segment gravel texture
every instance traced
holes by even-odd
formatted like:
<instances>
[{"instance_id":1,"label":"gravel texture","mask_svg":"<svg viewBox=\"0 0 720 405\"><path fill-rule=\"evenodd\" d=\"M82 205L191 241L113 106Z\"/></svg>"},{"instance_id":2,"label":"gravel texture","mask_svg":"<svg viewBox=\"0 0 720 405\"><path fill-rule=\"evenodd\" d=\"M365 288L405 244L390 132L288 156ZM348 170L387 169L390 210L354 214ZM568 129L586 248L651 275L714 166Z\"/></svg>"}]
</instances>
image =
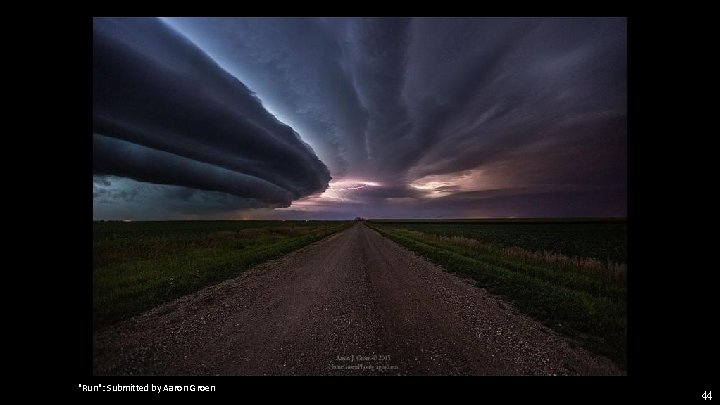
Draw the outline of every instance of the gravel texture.
<instances>
[{"instance_id":1,"label":"gravel texture","mask_svg":"<svg viewBox=\"0 0 720 405\"><path fill-rule=\"evenodd\" d=\"M97 375L610 375L625 374L610 361L581 349L538 322L515 312L508 303L453 275L358 223L351 228L279 259L252 268L236 278L208 287L98 332L93 336L93 372Z\"/></svg>"}]
</instances>

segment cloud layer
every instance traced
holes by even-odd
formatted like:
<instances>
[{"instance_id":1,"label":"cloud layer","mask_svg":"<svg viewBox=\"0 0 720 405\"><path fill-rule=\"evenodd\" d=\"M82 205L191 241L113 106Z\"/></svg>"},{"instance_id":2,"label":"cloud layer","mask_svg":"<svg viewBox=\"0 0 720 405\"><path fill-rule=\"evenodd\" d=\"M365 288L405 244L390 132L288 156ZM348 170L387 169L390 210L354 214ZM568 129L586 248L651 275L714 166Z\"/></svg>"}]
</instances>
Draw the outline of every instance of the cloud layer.
<instances>
[{"instance_id":1,"label":"cloud layer","mask_svg":"<svg viewBox=\"0 0 720 405\"><path fill-rule=\"evenodd\" d=\"M627 138L626 19L614 18L163 18L164 25L155 20L103 20L95 30L95 82L102 82L104 102L95 88L96 153L117 153L104 159L102 173L133 177L138 180L210 190L252 198L258 207L291 207L281 210L254 210L261 217L318 217L553 216L626 216L627 174ZM151 161L174 169L153 180L143 168ZM154 154L121 141L160 151ZM134 95L124 90L129 86L138 90ZM304 142L317 153L318 161Z\"/></svg>"},{"instance_id":2,"label":"cloud layer","mask_svg":"<svg viewBox=\"0 0 720 405\"><path fill-rule=\"evenodd\" d=\"M245 85L222 69L197 47L158 19L144 18L95 18L93 40L93 167L94 174L121 176L141 181L230 194L251 201L251 205L278 207L287 206L294 200L325 189L330 178L328 169L294 131L265 110L261 103Z\"/></svg>"}]
</instances>

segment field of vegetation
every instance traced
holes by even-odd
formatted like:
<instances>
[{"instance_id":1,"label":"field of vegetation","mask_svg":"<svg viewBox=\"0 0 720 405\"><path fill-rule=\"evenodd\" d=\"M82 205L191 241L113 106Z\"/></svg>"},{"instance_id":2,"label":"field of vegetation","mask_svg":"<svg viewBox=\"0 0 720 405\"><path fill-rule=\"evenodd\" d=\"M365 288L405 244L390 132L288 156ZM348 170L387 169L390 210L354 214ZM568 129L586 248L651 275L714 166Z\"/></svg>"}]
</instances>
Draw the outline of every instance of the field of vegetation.
<instances>
[{"instance_id":1,"label":"field of vegetation","mask_svg":"<svg viewBox=\"0 0 720 405\"><path fill-rule=\"evenodd\" d=\"M94 329L98 329L214 283L233 277L255 264L284 255L292 251L349 227L353 222L313 221L211 221L113 222L93 222L93 311Z\"/></svg>"},{"instance_id":2,"label":"field of vegetation","mask_svg":"<svg viewBox=\"0 0 720 405\"><path fill-rule=\"evenodd\" d=\"M450 222L372 221L367 224L389 238L437 263L447 270L474 280L478 286L505 297L512 302L517 310L532 316L557 331L571 337L588 349L612 359L622 367L626 367L627 333L627 223L623 221L550 222L544 221L523 222L519 221L489 222L455 221Z\"/></svg>"}]
</instances>

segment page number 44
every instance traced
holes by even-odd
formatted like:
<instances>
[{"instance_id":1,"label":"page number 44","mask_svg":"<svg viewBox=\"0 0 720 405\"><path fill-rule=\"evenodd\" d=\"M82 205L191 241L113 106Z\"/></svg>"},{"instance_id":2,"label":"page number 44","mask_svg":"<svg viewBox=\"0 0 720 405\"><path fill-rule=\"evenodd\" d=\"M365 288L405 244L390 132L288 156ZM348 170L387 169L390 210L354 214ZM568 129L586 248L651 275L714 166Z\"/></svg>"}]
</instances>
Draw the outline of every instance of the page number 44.
<instances>
[{"instance_id":1,"label":"page number 44","mask_svg":"<svg viewBox=\"0 0 720 405\"><path fill-rule=\"evenodd\" d=\"M702 397L705 400L710 400L712 399L711 395L711 391L705 391Z\"/></svg>"}]
</instances>

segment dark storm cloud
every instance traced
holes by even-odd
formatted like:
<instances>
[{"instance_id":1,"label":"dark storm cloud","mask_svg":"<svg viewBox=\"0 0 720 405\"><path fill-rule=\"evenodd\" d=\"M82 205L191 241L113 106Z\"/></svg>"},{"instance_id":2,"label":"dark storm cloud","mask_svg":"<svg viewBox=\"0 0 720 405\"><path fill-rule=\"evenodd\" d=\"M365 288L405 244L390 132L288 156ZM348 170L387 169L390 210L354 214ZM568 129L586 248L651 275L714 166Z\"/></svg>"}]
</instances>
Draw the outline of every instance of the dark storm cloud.
<instances>
[{"instance_id":1,"label":"dark storm cloud","mask_svg":"<svg viewBox=\"0 0 720 405\"><path fill-rule=\"evenodd\" d=\"M410 43L409 32L411 20L406 18L367 18L342 20L342 26L335 26L345 52L353 85L363 105L368 111L368 123L365 133L365 141L369 160L374 160L378 152L376 145L390 146L394 140L408 133L411 127L406 107L401 99L405 76L406 51Z\"/></svg>"},{"instance_id":2,"label":"dark storm cloud","mask_svg":"<svg viewBox=\"0 0 720 405\"><path fill-rule=\"evenodd\" d=\"M624 20L522 19L518 20L490 19L415 19L413 46L409 50L407 80L405 94L417 125L409 137L415 140L402 160L394 157L397 167L412 168L415 175L450 173L475 167L504 157L527 145L549 139L563 139L580 136L572 125L572 119L600 112L625 111L625 53ZM524 159L533 159L533 153L525 153Z\"/></svg>"},{"instance_id":3,"label":"dark storm cloud","mask_svg":"<svg viewBox=\"0 0 720 405\"><path fill-rule=\"evenodd\" d=\"M361 103L348 70L348 65L337 38L327 31L320 20L289 18L172 18L166 20L201 46L227 69L242 78L245 83L252 83L252 88L273 111L280 114L284 122L289 122L310 142L323 161L329 165L335 175L339 175L367 159L364 134L367 118L367 111Z\"/></svg>"},{"instance_id":4,"label":"dark storm cloud","mask_svg":"<svg viewBox=\"0 0 720 405\"><path fill-rule=\"evenodd\" d=\"M183 38L173 34L153 19L135 23L140 29L124 29L123 24L106 22L103 29L95 31L98 52L113 96L105 99L115 110L106 118L96 99L96 133L163 152L146 160L178 168L174 176L205 183L204 189L251 197L260 206L286 205L301 196L323 189L328 177L324 167L302 144L295 132L313 148L335 179L325 195L307 197L287 211L255 211L271 217L408 217L626 215L627 139L626 18L164 18ZM142 154L133 154L119 175L130 175L136 165L143 166ZM131 76L143 91L129 96L122 91ZM198 163L187 165L194 175L180 173L186 158ZM170 103L162 112L140 106ZM244 135L238 140L229 135L228 127ZM205 54L209 56L238 80L222 72ZM266 112L249 89L275 117ZM221 169L241 174L225 176ZM130 123L127 116L143 117ZM127 161L118 154L116 164ZM132 174L145 182L154 180Z\"/></svg>"},{"instance_id":5,"label":"dark storm cloud","mask_svg":"<svg viewBox=\"0 0 720 405\"><path fill-rule=\"evenodd\" d=\"M211 217L217 215L227 218L228 213L244 211L249 208L256 209L265 207L265 204L255 199L238 197L231 194L194 189L187 187L140 182L127 178L112 176L98 176L93 176L93 210L95 219L167 220L172 219L187 219Z\"/></svg>"},{"instance_id":6,"label":"dark storm cloud","mask_svg":"<svg viewBox=\"0 0 720 405\"><path fill-rule=\"evenodd\" d=\"M370 82L368 94L377 88L377 97L363 97L370 112L368 131L368 147L373 163L369 173L390 183L405 184L425 176L457 173L471 169L483 169L496 187L499 183L522 190L527 201L538 201L533 209L519 197L480 201L459 194L452 210L476 210L493 206L492 215L514 215L519 205L535 215L545 210L548 214L601 212L598 201L610 201L604 195L622 199L608 204L615 215L625 215L625 194L607 190L623 190L626 186L626 32L624 19L509 19L419 18L397 24L394 30L383 31L375 27L380 23L353 20L348 28L335 21L336 33L352 39L343 43L356 60L353 78L355 84ZM589 193L576 190L578 185L595 185L600 187L594 200L580 197ZM448 200L429 199L425 205L432 206L428 214L437 213ZM529 191L527 187L547 184L555 185L552 191L541 194ZM354 30L363 35L346 35ZM374 55L386 56L377 60Z\"/></svg>"},{"instance_id":7,"label":"dark storm cloud","mask_svg":"<svg viewBox=\"0 0 720 405\"><path fill-rule=\"evenodd\" d=\"M225 192L267 206L287 206L293 200L325 189L330 178L327 168L293 130L266 111L260 102L245 85L223 70L197 47L156 18L95 18L93 34L93 157L94 174L123 176L146 182L174 185L203 190Z\"/></svg>"},{"instance_id":8,"label":"dark storm cloud","mask_svg":"<svg viewBox=\"0 0 720 405\"><path fill-rule=\"evenodd\" d=\"M230 194L257 199L268 205L285 205L295 197L289 191L262 179L206 163L179 156L166 152L99 135L93 135L93 165L95 173L99 175L116 175L132 178L140 181L178 185L199 189L224 192Z\"/></svg>"}]
</instances>

